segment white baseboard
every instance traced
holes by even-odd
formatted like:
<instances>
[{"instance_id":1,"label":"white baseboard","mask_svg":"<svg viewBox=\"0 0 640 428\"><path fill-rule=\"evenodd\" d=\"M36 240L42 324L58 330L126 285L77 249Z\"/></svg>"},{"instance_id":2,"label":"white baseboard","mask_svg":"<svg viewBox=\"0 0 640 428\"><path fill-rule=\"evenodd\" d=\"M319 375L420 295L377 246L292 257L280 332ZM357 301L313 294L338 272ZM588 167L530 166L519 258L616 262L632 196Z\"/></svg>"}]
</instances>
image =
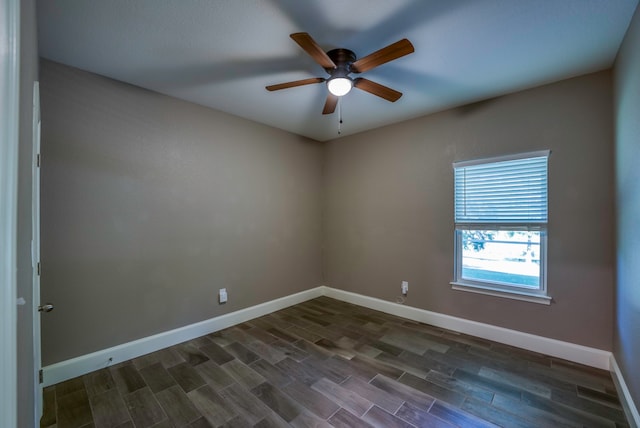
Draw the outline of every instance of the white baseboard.
<instances>
[{"instance_id":1,"label":"white baseboard","mask_svg":"<svg viewBox=\"0 0 640 428\"><path fill-rule=\"evenodd\" d=\"M625 413L630 424L631 428L636 428L640 427L640 414L631 396L631 394L627 386L620 369L613 355L612 354L610 361L612 376L622 403Z\"/></svg>"},{"instance_id":2,"label":"white baseboard","mask_svg":"<svg viewBox=\"0 0 640 428\"><path fill-rule=\"evenodd\" d=\"M49 386L97 370L168 347L245 322L250 320L323 295L325 286L311 289L230 313L179 328L112 347L43 367L43 386Z\"/></svg>"},{"instance_id":3,"label":"white baseboard","mask_svg":"<svg viewBox=\"0 0 640 428\"><path fill-rule=\"evenodd\" d=\"M443 314L421 309L341 290L325 287L325 296L416 321L509 345L595 367L609 371L611 352L535 335Z\"/></svg>"},{"instance_id":4,"label":"white baseboard","mask_svg":"<svg viewBox=\"0 0 640 428\"><path fill-rule=\"evenodd\" d=\"M317 297L324 296L443 328L483 338L610 371L610 352L504 328L438 313L324 286L315 288L190 325L137 340L54 364L43 368L43 380L44 386L52 385L87 373L193 339L276 311Z\"/></svg>"}]
</instances>

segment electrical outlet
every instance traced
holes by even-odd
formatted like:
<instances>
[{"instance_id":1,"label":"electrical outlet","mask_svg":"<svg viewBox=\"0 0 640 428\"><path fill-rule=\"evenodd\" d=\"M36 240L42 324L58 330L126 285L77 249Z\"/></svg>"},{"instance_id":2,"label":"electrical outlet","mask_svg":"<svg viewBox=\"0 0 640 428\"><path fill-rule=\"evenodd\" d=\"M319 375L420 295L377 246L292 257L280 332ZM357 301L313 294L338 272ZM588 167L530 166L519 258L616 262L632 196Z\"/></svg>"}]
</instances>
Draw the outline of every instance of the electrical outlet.
<instances>
[{"instance_id":1,"label":"electrical outlet","mask_svg":"<svg viewBox=\"0 0 640 428\"><path fill-rule=\"evenodd\" d=\"M408 293L408 288L409 286L408 281L402 281L401 285L401 289L402 295L406 296Z\"/></svg>"},{"instance_id":2,"label":"electrical outlet","mask_svg":"<svg viewBox=\"0 0 640 428\"><path fill-rule=\"evenodd\" d=\"M219 303L222 304L227 302L228 298L227 292L226 288L223 288L219 290Z\"/></svg>"}]
</instances>

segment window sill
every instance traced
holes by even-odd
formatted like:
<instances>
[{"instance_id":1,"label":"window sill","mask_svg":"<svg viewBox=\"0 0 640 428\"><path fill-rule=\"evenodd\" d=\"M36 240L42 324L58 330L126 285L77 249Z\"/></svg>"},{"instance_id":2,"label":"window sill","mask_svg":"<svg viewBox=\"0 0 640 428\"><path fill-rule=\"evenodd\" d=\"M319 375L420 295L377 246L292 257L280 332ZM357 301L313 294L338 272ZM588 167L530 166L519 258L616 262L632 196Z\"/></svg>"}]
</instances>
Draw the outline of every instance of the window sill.
<instances>
[{"instance_id":1,"label":"window sill","mask_svg":"<svg viewBox=\"0 0 640 428\"><path fill-rule=\"evenodd\" d=\"M450 285L453 290L476 293L517 300L541 304L550 305L552 300L550 296L524 292L516 291L507 291L486 286L482 286L456 282L451 282Z\"/></svg>"}]
</instances>

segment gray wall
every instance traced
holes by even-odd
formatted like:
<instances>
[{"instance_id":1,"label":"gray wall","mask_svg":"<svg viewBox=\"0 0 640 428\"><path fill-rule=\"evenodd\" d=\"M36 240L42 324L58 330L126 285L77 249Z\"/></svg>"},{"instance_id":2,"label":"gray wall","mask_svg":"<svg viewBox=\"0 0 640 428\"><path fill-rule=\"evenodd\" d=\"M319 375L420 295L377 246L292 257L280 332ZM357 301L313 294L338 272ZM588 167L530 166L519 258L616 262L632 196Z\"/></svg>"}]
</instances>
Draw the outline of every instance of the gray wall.
<instances>
[{"instance_id":1,"label":"gray wall","mask_svg":"<svg viewBox=\"0 0 640 428\"><path fill-rule=\"evenodd\" d=\"M33 84L38 78L38 60L35 9L35 2L31 0L21 0L20 5L21 12L20 33L20 108L19 112L18 217L17 233L18 239L18 269L17 274L18 284L17 295L24 298L27 303L23 306L18 306L17 331L18 340L17 347L18 369L18 427L38 426L39 421L34 421L34 375L33 342L34 302L32 290L32 263L31 250L32 228L32 211L33 113Z\"/></svg>"},{"instance_id":2,"label":"gray wall","mask_svg":"<svg viewBox=\"0 0 640 428\"><path fill-rule=\"evenodd\" d=\"M57 307L43 323L43 357L45 365L216 316L322 284L388 300L396 300L402 279L411 282L407 305L607 350L612 349L614 262L612 75L608 72L592 74L330 142L324 146L281 131L44 60L41 66L44 158L42 216L43 299L53 301ZM453 267L452 161L551 148L548 285L555 302L548 306L456 291L449 288ZM215 300L219 287L229 288L230 303L220 307Z\"/></svg>"},{"instance_id":3,"label":"gray wall","mask_svg":"<svg viewBox=\"0 0 640 428\"><path fill-rule=\"evenodd\" d=\"M42 121L43 130L42 205L42 299L54 302L57 308L42 321L43 360L46 365L189 324L321 285L321 221L322 145L308 139L51 62L41 62ZM230 301L225 305L217 305L217 290L226 286Z\"/></svg>"},{"instance_id":4,"label":"gray wall","mask_svg":"<svg viewBox=\"0 0 640 428\"><path fill-rule=\"evenodd\" d=\"M634 16L616 62L615 75L616 159L617 249L617 267L616 314L614 336L614 355L622 371L635 403L640 407L640 317L640 131L640 7Z\"/></svg>"},{"instance_id":5,"label":"gray wall","mask_svg":"<svg viewBox=\"0 0 640 428\"><path fill-rule=\"evenodd\" d=\"M399 295L401 280L409 281L410 289L406 305L606 350L612 350L614 265L612 75L607 71L576 78L332 141L326 145L325 186L325 285L392 301ZM481 158L551 148L549 172L548 289L554 300L550 306L451 290L449 285L453 270L453 161Z\"/></svg>"}]
</instances>

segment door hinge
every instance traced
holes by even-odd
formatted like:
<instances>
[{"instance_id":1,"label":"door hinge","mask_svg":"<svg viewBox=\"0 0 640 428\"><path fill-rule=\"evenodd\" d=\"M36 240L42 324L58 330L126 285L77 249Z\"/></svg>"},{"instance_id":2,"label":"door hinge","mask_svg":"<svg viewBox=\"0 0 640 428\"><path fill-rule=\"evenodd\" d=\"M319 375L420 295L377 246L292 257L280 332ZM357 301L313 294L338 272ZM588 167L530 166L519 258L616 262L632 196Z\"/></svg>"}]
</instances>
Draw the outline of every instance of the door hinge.
<instances>
[{"instance_id":1,"label":"door hinge","mask_svg":"<svg viewBox=\"0 0 640 428\"><path fill-rule=\"evenodd\" d=\"M37 275L40 276L41 274L41 266L40 262L37 262Z\"/></svg>"},{"instance_id":2,"label":"door hinge","mask_svg":"<svg viewBox=\"0 0 640 428\"><path fill-rule=\"evenodd\" d=\"M36 166L39 167L41 166L41 155L38 153L36 156Z\"/></svg>"},{"instance_id":3,"label":"door hinge","mask_svg":"<svg viewBox=\"0 0 640 428\"><path fill-rule=\"evenodd\" d=\"M43 382L43 371L41 368L38 373L39 379L39 383L42 384Z\"/></svg>"}]
</instances>

